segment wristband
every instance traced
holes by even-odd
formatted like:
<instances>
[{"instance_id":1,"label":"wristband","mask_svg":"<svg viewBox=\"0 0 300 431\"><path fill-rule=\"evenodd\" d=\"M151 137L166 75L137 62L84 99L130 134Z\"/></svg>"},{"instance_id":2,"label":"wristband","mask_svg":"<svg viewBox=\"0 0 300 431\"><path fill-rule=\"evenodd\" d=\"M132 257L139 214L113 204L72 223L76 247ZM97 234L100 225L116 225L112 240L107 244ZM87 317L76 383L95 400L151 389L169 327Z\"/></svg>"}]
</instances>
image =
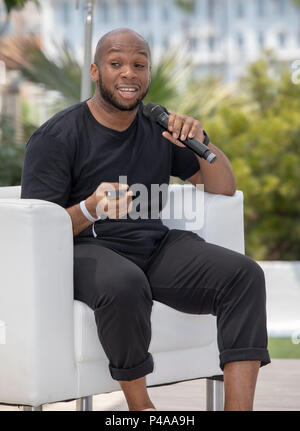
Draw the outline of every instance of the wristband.
<instances>
[{"instance_id":1,"label":"wristband","mask_svg":"<svg viewBox=\"0 0 300 431\"><path fill-rule=\"evenodd\" d=\"M87 209L85 204L85 200L84 200L80 202L80 206L81 210L84 215L89 221L94 222L101 219L101 215L99 218L95 218L91 216Z\"/></svg>"}]
</instances>

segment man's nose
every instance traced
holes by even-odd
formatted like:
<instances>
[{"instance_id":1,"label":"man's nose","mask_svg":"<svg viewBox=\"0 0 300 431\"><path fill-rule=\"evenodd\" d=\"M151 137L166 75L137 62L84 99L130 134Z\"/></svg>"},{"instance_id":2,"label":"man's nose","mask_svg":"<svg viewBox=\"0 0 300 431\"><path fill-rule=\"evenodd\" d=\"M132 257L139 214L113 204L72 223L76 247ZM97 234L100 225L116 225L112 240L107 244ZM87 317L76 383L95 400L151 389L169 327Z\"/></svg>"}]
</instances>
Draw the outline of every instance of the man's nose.
<instances>
[{"instance_id":1,"label":"man's nose","mask_svg":"<svg viewBox=\"0 0 300 431\"><path fill-rule=\"evenodd\" d=\"M121 70L121 76L124 77L128 78L128 79L132 78L136 76L136 71L134 67L130 65L124 65Z\"/></svg>"}]
</instances>

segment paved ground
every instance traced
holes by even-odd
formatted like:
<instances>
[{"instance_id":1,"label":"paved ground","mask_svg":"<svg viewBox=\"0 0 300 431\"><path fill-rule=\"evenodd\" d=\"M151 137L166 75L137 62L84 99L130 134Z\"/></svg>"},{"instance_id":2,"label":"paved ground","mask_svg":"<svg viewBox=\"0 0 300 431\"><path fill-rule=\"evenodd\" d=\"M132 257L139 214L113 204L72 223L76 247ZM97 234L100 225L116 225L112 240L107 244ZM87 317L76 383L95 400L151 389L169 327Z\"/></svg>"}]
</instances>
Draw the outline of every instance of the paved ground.
<instances>
[{"instance_id":1,"label":"paved ground","mask_svg":"<svg viewBox=\"0 0 300 431\"><path fill-rule=\"evenodd\" d=\"M295 410L300 411L300 360L294 359L273 359L271 364L261 368L257 385L254 410L267 410L271 411L288 410ZM200 379L159 387L149 388L149 393L152 400L157 409L161 411L174 411L178 410L185 411L190 411L205 410L205 395L206 385L205 380ZM117 391L112 393L99 395L93 397L93 410L120 411L128 411L125 399L121 391ZM64 410L76 410L76 401L71 401L73 402L49 404L43 406L43 410L49 411ZM0 405L0 411L9 410L22 410L21 408L10 406Z\"/></svg>"}]
</instances>

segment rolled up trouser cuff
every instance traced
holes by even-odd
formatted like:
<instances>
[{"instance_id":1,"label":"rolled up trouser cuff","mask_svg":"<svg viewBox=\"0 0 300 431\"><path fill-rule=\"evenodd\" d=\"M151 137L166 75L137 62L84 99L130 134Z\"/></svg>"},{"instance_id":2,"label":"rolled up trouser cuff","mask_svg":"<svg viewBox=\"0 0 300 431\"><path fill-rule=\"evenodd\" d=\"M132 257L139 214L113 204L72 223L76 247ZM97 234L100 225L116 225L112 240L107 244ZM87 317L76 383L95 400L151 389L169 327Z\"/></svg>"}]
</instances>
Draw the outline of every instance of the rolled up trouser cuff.
<instances>
[{"instance_id":1,"label":"rolled up trouser cuff","mask_svg":"<svg viewBox=\"0 0 300 431\"><path fill-rule=\"evenodd\" d=\"M241 348L239 349L230 349L222 351L219 356L220 360L220 367L223 371L225 364L229 362L242 361L250 361L261 360L261 366L268 365L271 361L267 348Z\"/></svg>"},{"instance_id":2,"label":"rolled up trouser cuff","mask_svg":"<svg viewBox=\"0 0 300 431\"><path fill-rule=\"evenodd\" d=\"M153 358L151 354L149 352L147 357L143 362L136 366L131 368L122 369L118 368L115 368L110 365L109 364L109 368L111 375L111 377L116 380L120 380L129 381L142 377L149 373L153 372L154 366Z\"/></svg>"}]
</instances>

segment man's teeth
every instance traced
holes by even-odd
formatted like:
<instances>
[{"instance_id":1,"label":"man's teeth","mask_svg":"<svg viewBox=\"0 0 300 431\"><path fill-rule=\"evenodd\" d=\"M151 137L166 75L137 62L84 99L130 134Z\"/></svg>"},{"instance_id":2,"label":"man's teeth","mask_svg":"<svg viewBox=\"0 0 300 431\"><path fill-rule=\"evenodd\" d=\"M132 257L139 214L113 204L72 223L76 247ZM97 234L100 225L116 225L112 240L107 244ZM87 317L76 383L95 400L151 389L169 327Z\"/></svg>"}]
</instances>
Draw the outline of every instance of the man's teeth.
<instances>
[{"instance_id":1,"label":"man's teeth","mask_svg":"<svg viewBox=\"0 0 300 431\"><path fill-rule=\"evenodd\" d=\"M136 89L132 88L119 88L120 91L131 92L133 92L138 91Z\"/></svg>"}]
</instances>

